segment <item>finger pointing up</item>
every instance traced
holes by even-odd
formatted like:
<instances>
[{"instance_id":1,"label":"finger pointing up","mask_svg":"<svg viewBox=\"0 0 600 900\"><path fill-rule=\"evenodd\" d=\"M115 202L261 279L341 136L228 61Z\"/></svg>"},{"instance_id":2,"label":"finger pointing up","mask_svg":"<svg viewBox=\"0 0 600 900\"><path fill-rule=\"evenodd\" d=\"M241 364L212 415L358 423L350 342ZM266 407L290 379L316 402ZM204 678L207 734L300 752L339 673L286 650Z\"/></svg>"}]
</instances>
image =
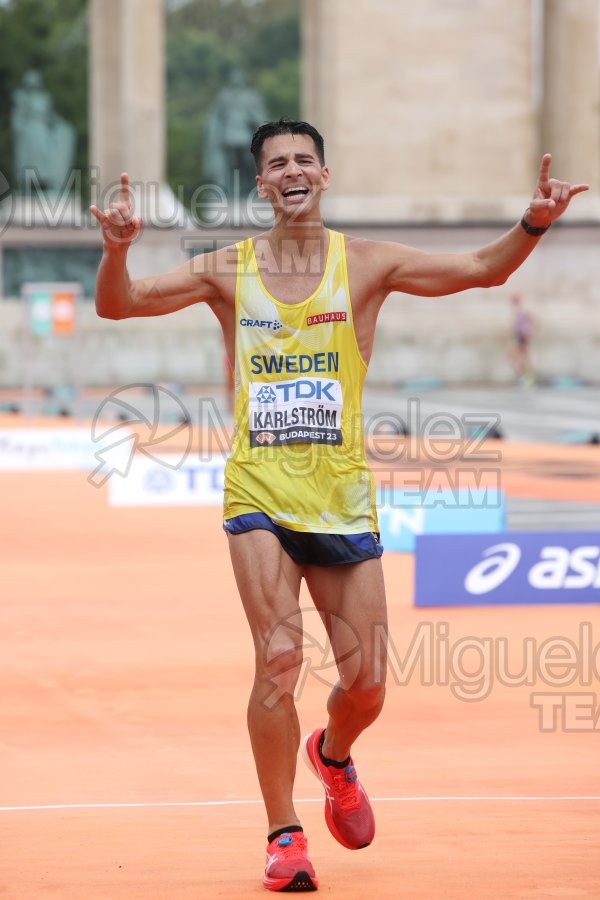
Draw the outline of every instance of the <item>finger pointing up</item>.
<instances>
[{"instance_id":1,"label":"finger pointing up","mask_svg":"<svg viewBox=\"0 0 600 900\"><path fill-rule=\"evenodd\" d=\"M130 194L129 177L127 172L123 172L120 177L120 202L128 204L130 201Z\"/></svg>"}]
</instances>

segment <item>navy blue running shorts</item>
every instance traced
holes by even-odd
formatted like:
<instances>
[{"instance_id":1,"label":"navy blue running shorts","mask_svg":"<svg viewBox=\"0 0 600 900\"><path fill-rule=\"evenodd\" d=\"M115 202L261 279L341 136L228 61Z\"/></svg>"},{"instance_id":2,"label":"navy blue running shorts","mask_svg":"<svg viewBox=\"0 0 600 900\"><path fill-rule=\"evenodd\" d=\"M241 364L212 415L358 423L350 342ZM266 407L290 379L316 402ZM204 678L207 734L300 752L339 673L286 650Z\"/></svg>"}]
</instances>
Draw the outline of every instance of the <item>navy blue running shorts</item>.
<instances>
[{"instance_id":1,"label":"navy blue running shorts","mask_svg":"<svg viewBox=\"0 0 600 900\"><path fill-rule=\"evenodd\" d=\"M240 515L224 521L223 526L228 534L239 534L258 529L267 530L275 534L283 548L294 561L301 565L332 566L355 563L382 556L383 548L377 533L368 532L357 534L326 534L294 531L276 524L265 514L257 512Z\"/></svg>"}]
</instances>

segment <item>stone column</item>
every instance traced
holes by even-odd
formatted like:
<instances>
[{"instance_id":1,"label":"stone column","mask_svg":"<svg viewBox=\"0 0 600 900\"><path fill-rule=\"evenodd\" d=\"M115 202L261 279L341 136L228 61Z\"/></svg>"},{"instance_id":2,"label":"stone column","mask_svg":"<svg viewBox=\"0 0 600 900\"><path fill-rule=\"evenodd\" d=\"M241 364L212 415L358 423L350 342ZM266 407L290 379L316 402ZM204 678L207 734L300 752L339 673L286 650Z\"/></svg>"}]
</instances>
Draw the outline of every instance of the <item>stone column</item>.
<instances>
[{"instance_id":1,"label":"stone column","mask_svg":"<svg viewBox=\"0 0 600 900\"><path fill-rule=\"evenodd\" d=\"M531 1L511 0L477 2L433 0L303 0L303 39L304 47L303 96L305 116L324 131L333 180L327 208L337 221L439 221L511 219L520 214L535 181L539 140L532 56L533 18Z\"/></svg>"},{"instance_id":2,"label":"stone column","mask_svg":"<svg viewBox=\"0 0 600 900\"><path fill-rule=\"evenodd\" d=\"M94 182L98 184L101 194L117 182L122 171L129 172L141 213L148 224L171 225L182 220L183 211L165 182L165 113L164 0L89 0L90 46L90 161Z\"/></svg>"},{"instance_id":3,"label":"stone column","mask_svg":"<svg viewBox=\"0 0 600 900\"><path fill-rule=\"evenodd\" d=\"M545 0L544 47L544 92L541 123L542 149L553 153L553 172L559 177L567 180L590 183L596 196L600 188L600 5L597 0ZM591 196L578 198L589 203L593 195L590 191Z\"/></svg>"}]
</instances>

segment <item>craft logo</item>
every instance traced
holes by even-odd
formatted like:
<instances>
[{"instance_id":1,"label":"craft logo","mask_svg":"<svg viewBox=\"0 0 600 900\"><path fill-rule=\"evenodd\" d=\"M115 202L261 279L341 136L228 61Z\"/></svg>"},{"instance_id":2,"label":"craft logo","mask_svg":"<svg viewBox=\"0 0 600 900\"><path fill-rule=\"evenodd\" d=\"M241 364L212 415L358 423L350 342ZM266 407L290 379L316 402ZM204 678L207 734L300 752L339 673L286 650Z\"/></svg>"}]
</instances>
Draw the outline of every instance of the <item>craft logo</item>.
<instances>
[{"instance_id":1,"label":"craft logo","mask_svg":"<svg viewBox=\"0 0 600 900\"><path fill-rule=\"evenodd\" d=\"M328 313L314 315L307 317L306 324L309 326L320 324L339 322L345 322L347 319L347 312L326 312Z\"/></svg>"},{"instance_id":2,"label":"craft logo","mask_svg":"<svg viewBox=\"0 0 600 900\"><path fill-rule=\"evenodd\" d=\"M267 329L277 332L282 328L282 323L277 320L261 320L255 319L243 318L238 321L241 327L249 327Z\"/></svg>"}]
</instances>

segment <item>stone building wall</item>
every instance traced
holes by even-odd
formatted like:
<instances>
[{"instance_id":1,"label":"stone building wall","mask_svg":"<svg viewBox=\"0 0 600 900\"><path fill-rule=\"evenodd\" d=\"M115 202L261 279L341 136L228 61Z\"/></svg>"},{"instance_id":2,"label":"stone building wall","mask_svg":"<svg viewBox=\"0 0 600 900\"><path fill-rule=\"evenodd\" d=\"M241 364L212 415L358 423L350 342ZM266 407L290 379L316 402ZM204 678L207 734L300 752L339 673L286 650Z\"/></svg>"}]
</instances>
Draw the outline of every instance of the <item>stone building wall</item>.
<instances>
[{"instance_id":1,"label":"stone building wall","mask_svg":"<svg viewBox=\"0 0 600 900\"><path fill-rule=\"evenodd\" d=\"M324 131L334 187L326 209L337 221L375 223L508 220L518 215L535 179L542 152L554 152L557 177L593 184L594 190L577 205L576 217L600 219L600 6L596 0L394 0L303 0L303 75L305 116Z\"/></svg>"}]
</instances>

